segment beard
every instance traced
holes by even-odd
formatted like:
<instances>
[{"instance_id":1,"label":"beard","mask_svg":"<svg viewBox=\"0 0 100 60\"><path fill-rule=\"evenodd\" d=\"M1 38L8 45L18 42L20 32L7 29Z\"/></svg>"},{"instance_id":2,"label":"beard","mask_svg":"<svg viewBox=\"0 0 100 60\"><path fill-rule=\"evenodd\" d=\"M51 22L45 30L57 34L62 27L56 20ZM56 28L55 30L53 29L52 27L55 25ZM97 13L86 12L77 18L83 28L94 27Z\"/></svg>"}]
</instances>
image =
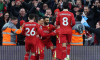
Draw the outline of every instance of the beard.
<instances>
[{"instance_id":1,"label":"beard","mask_svg":"<svg viewBox=\"0 0 100 60\"><path fill-rule=\"evenodd\" d=\"M45 22L45 25L48 25L50 23Z\"/></svg>"},{"instance_id":2,"label":"beard","mask_svg":"<svg viewBox=\"0 0 100 60\"><path fill-rule=\"evenodd\" d=\"M84 12L86 16L88 13L88 12Z\"/></svg>"}]
</instances>

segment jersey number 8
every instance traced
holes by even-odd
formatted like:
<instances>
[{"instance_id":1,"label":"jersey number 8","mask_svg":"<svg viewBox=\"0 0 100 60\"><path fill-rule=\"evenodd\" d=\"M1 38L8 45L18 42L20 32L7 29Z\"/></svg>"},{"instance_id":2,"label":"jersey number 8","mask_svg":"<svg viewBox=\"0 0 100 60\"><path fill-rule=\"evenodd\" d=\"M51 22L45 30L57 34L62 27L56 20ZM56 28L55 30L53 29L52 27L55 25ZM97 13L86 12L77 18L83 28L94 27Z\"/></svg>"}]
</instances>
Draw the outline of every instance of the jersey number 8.
<instances>
[{"instance_id":1,"label":"jersey number 8","mask_svg":"<svg viewBox=\"0 0 100 60\"><path fill-rule=\"evenodd\" d=\"M63 19L63 25L66 26L68 25L68 19L69 18L65 17Z\"/></svg>"},{"instance_id":2,"label":"jersey number 8","mask_svg":"<svg viewBox=\"0 0 100 60\"><path fill-rule=\"evenodd\" d=\"M26 28L27 31L26 34L27 36L30 36L31 35L31 36L34 36L35 34L34 28L32 28L32 30L29 29L29 28ZM29 32L30 32L30 33ZM28 34L29 33L29 34Z\"/></svg>"}]
</instances>

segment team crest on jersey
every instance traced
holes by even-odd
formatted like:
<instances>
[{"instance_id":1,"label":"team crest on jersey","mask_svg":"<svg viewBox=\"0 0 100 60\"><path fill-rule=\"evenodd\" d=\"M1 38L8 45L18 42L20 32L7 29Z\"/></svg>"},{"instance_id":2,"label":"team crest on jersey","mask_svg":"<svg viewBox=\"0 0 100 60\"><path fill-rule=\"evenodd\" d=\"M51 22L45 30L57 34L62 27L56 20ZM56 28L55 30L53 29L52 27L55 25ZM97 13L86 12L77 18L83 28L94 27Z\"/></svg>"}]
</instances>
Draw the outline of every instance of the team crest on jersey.
<instances>
[{"instance_id":1,"label":"team crest on jersey","mask_svg":"<svg viewBox=\"0 0 100 60\"><path fill-rule=\"evenodd\" d=\"M50 28L49 26L48 29Z\"/></svg>"},{"instance_id":2,"label":"team crest on jersey","mask_svg":"<svg viewBox=\"0 0 100 60\"><path fill-rule=\"evenodd\" d=\"M42 26L40 26L40 29L42 29Z\"/></svg>"}]
</instances>

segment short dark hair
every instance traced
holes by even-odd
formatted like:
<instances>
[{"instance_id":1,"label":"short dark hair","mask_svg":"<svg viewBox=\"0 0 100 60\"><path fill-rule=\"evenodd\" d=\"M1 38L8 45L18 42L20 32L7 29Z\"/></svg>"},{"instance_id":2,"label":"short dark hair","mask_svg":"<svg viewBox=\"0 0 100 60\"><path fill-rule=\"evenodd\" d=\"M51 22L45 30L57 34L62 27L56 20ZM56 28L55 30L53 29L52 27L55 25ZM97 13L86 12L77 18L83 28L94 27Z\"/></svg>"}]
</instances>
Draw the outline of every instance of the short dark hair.
<instances>
[{"instance_id":1,"label":"short dark hair","mask_svg":"<svg viewBox=\"0 0 100 60\"><path fill-rule=\"evenodd\" d=\"M90 6L86 5L83 7L88 7L88 9L91 9L89 7Z\"/></svg>"},{"instance_id":2,"label":"short dark hair","mask_svg":"<svg viewBox=\"0 0 100 60\"><path fill-rule=\"evenodd\" d=\"M19 18L13 16L12 15L11 20L15 20Z\"/></svg>"},{"instance_id":3,"label":"short dark hair","mask_svg":"<svg viewBox=\"0 0 100 60\"><path fill-rule=\"evenodd\" d=\"M63 4L63 9L68 9L68 4L69 3L65 2Z\"/></svg>"},{"instance_id":4,"label":"short dark hair","mask_svg":"<svg viewBox=\"0 0 100 60\"><path fill-rule=\"evenodd\" d=\"M40 17L39 16L38 21L39 21L44 18Z\"/></svg>"},{"instance_id":5,"label":"short dark hair","mask_svg":"<svg viewBox=\"0 0 100 60\"><path fill-rule=\"evenodd\" d=\"M35 14L29 14L29 19L34 19L35 18Z\"/></svg>"},{"instance_id":6,"label":"short dark hair","mask_svg":"<svg viewBox=\"0 0 100 60\"><path fill-rule=\"evenodd\" d=\"M42 18L45 18L43 19L50 18L46 16Z\"/></svg>"}]
</instances>

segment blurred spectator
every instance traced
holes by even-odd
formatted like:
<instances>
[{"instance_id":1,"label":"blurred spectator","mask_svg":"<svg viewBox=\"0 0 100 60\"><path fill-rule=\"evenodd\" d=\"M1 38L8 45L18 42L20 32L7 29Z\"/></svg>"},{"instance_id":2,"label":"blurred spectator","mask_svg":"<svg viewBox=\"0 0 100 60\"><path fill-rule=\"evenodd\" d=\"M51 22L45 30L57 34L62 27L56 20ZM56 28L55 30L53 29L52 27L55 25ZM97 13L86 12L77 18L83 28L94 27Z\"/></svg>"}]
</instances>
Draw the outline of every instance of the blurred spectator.
<instances>
[{"instance_id":1,"label":"blurred spectator","mask_svg":"<svg viewBox=\"0 0 100 60\"><path fill-rule=\"evenodd\" d=\"M9 13L7 12L6 11L3 15L3 17L0 17L0 45L2 45L2 33L1 28L2 30L3 25L9 21Z\"/></svg>"},{"instance_id":2,"label":"blurred spectator","mask_svg":"<svg viewBox=\"0 0 100 60\"><path fill-rule=\"evenodd\" d=\"M86 27L87 30L95 34L96 35L96 39L94 40L97 40L98 45L100 45L100 21L96 24L96 28L88 27ZM95 43L94 42L94 44L95 44Z\"/></svg>"},{"instance_id":3,"label":"blurred spectator","mask_svg":"<svg viewBox=\"0 0 100 60\"><path fill-rule=\"evenodd\" d=\"M43 12L45 15L46 9L48 9L48 5L47 4L43 4L43 9L40 10L42 14Z\"/></svg>"},{"instance_id":4,"label":"blurred spectator","mask_svg":"<svg viewBox=\"0 0 100 60\"><path fill-rule=\"evenodd\" d=\"M84 16L88 18L87 22L91 27L95 27L94 22L94 12L90 10L88 6L84 6L84 10L82 16Z\"/></svg>"},{"instance_id":5,"label":"blurred spectator","mask_svg":"<svg viewBox=\"0 0 100 60\"><path fill-rule=\"evenodd\" d=\"M15 11L15 9L12 10L14 11L10 11L14 14L12 15L18 17L18 21L17 28L20 28L20 23L18 23L22 20L25 20L23 21L28 22L28 15L33 11L35 10L31 10L26 13L25 9L23 8L21 8L19 12ZM33 9L33 8L32 7L32 9Z\"/></svg>"},{"instance_id":6,"label":"blurred spectator","mask_svg":"<svg viewBox=\"0 0 100 60\"><path fill-rule=\"evenodd\" d=\"M19 12L22 7L22 5L20 1L12 1L10 8L11 6L11 12L14 8L16 12Z\"/></svg>"},{"instance_id":7,"label":"blurred spectator","mask_svg":"<svg viewBox=\"0 0 100 60\"><path fill-rule=\"evenodd\" d=\"M94 24L95 26L97 22L100 21L100 4L99 0L96 0L93 4L91 11L92 9L94 13Z\"/></svg>"},{"instance_id":8,"label":"blurred spectator","mask_svg":"<svg viewBox=\"0 0 100 60\"><path fill-rule=\"evenodd\" d=\"M74 16L76 21L81 21L81 11L80 11L78 6L76 5L74 5L73 8L72 13L73 11Z\"/></svg>"},{"instance_id":9,"label":"blurred spectator","mask_svg":"<svg viewBox=\"0 0 100 60\"><path fill-rule=\"evenodd\" d=\"M82 2L81 0L77 0L76 3L76 5L80 8L78 9L83 10L84 5L83 7Z\"/></svg>"},{"instance_id":10,"label":"blurred spectator","mask_svg":"<svg viewBox=\"0 0 100 60\"><path fill-rule=\"evenodd\" d=\"M0 12L2 12L4 7L4 5L3 0L0 0Z\"/></svg>"},{"instance_id":11,"label":"blurred spectator","mask_svg":"<svg viewBox=\"0 0 100 60\"><path fill-rule=\"evenodd\" d=\"M46 11L45 16L50 17L52 17L52 13L51 9L46 9Z\"/></svg>"}]
</instances>

